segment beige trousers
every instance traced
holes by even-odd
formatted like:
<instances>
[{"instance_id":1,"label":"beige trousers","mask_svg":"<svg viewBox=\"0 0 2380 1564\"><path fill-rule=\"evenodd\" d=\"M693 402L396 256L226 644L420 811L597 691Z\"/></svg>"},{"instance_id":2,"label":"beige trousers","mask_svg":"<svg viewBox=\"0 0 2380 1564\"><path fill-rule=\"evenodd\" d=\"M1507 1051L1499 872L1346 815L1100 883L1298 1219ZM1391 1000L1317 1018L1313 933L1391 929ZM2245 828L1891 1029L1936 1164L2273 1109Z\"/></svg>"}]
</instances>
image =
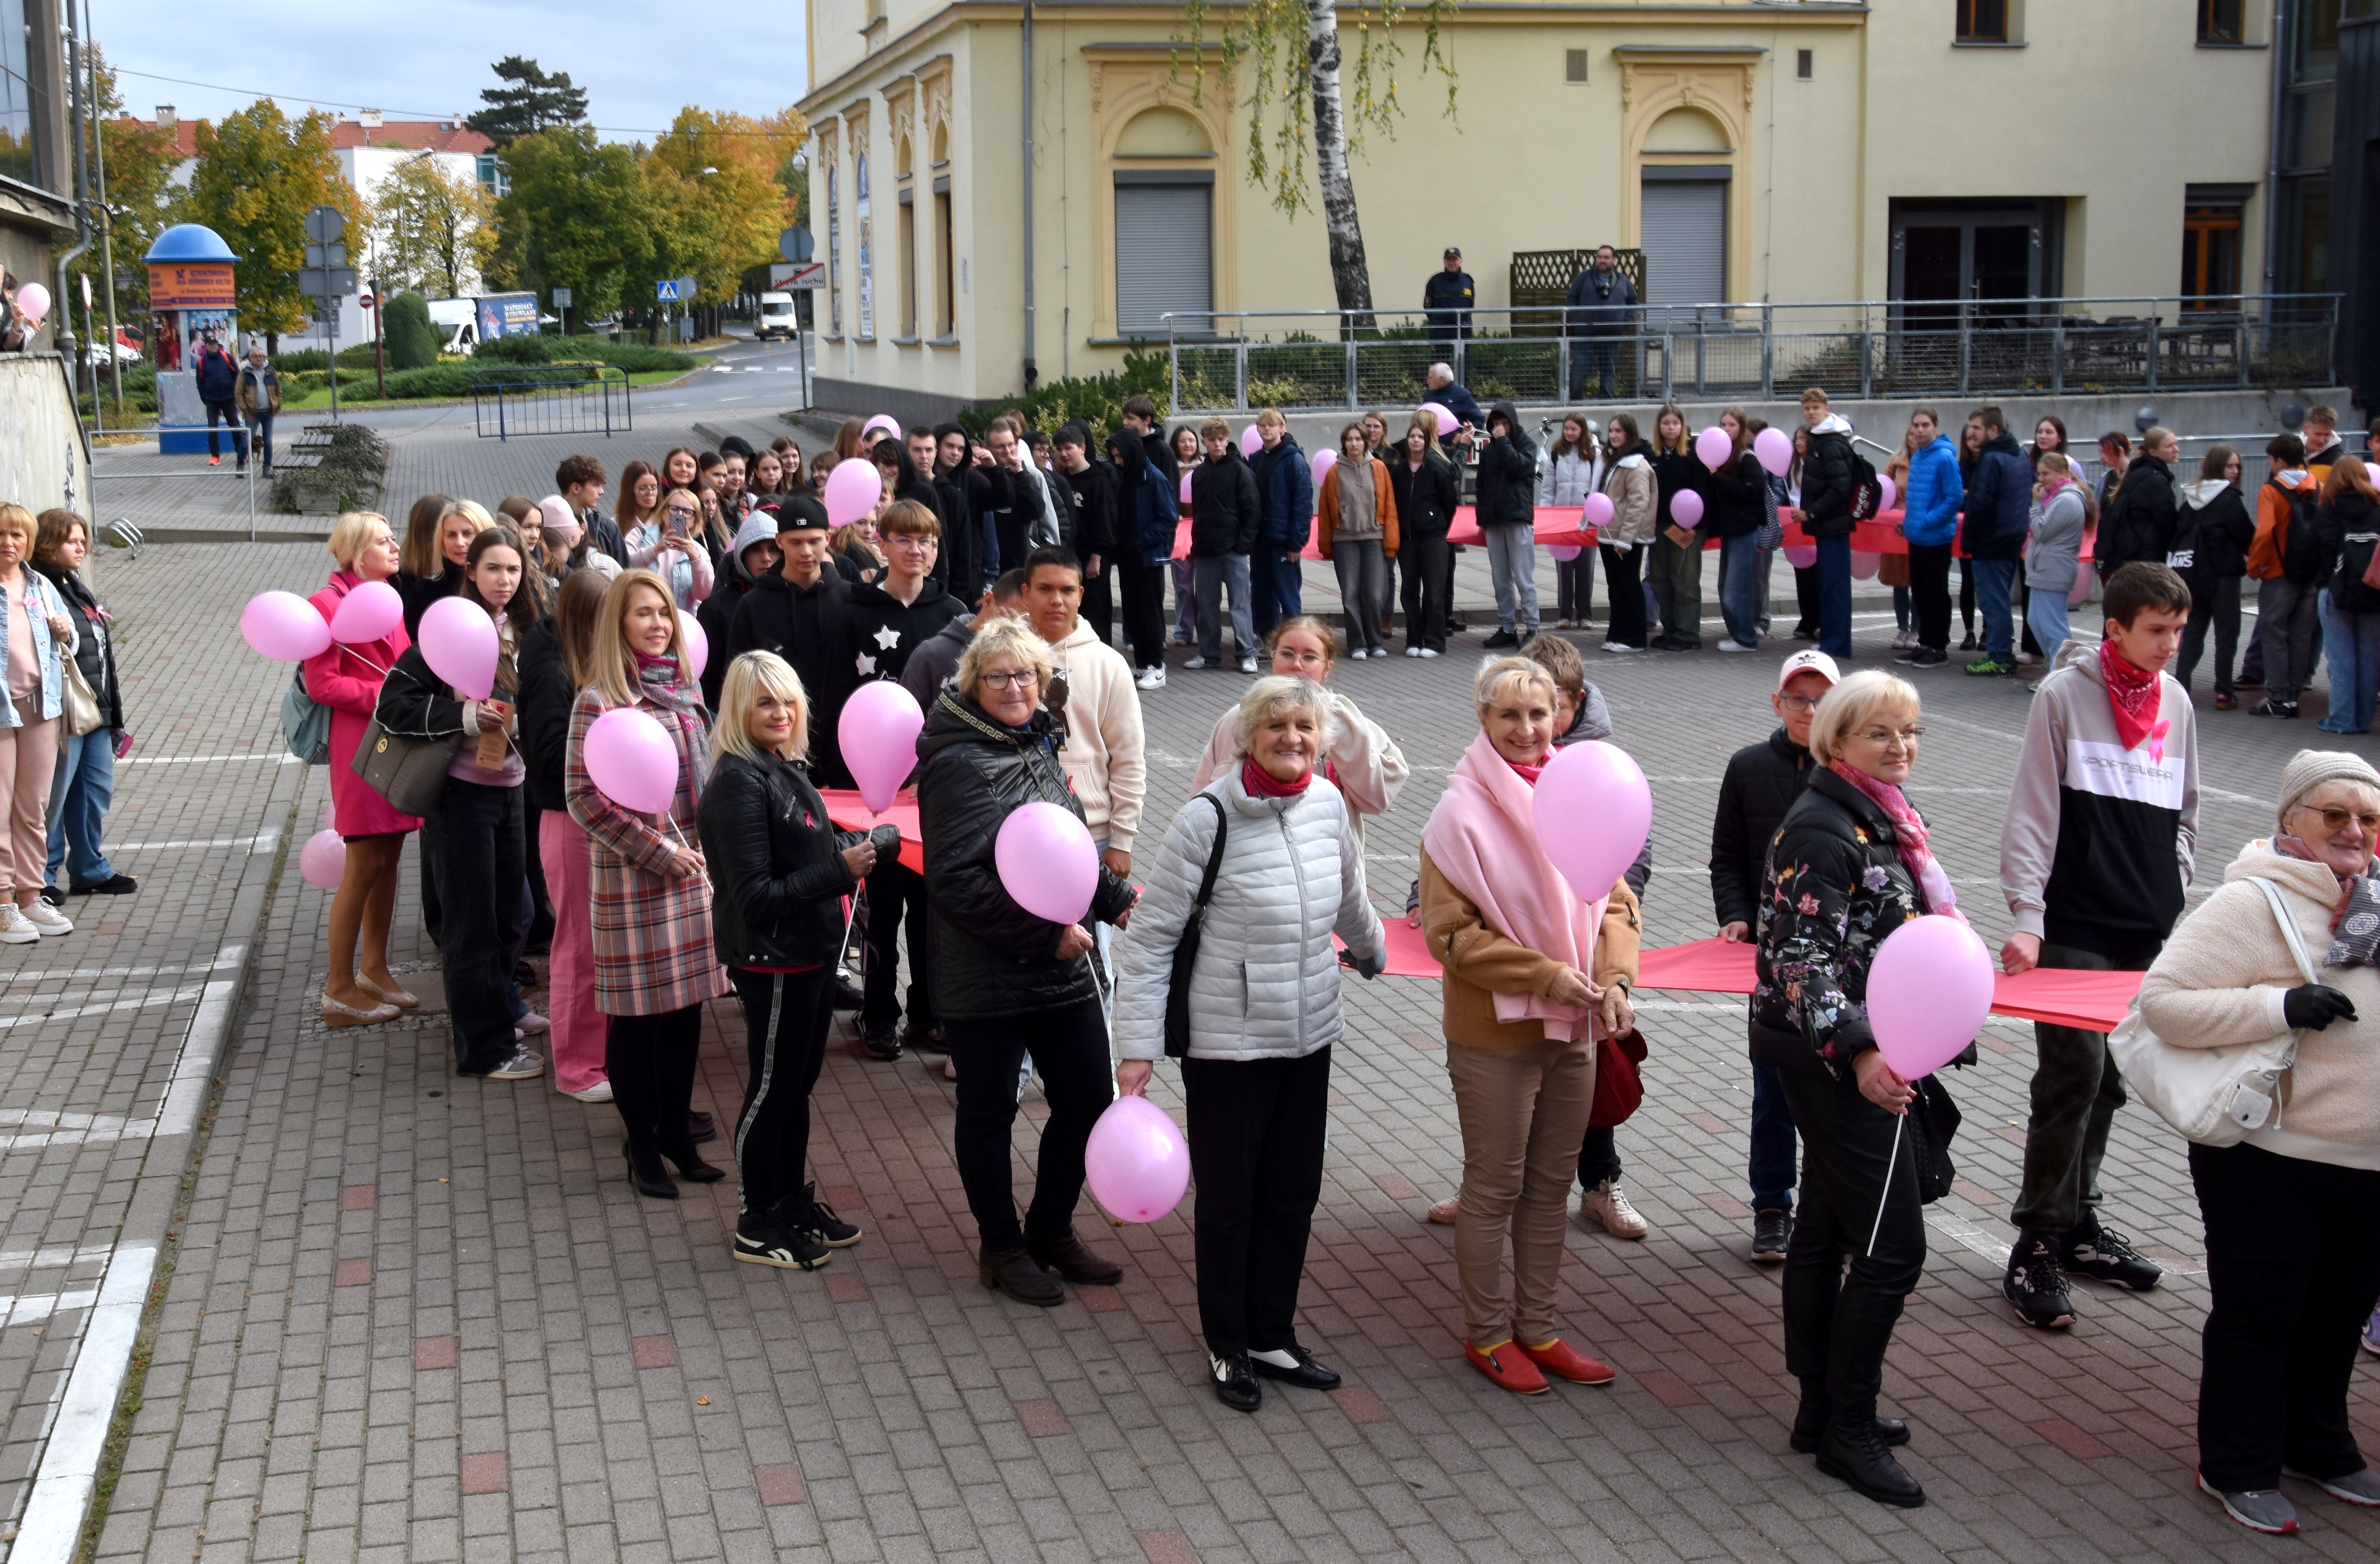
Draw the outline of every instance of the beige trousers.
<instances>
[{"instance_id":1,"label":"beige trousers","mask_svg":"<svg viewBox=\"0 0 2380 1564\"><path fill-rule=\"evenodd\" d=\"M1448 1059L1466 1157L1454 1233L1459 1280L1471 1343L1484 1349L1513 1338L1536 1346L1556 1337L1553 1317L1566 1230L1568 1194L1592 1107L1595 1058L1590 1042L1581 1038L1500 1049L1448 1044ZM1509 1231L1513 1260L1511 1286L1506 1286L1502 1262Z\"/></svg>"},{"instance_id":2,"label":"beige trousers","mask_svg":"<svg viewBox=\"0 0 2380 1564\"><path fill-rule=\"evenodd\" d=\"M35 891L45 885L47 871L47 805L59 752L59 719L0 730L0 780L9 786L6 831L0 833L0 897L19 891Z\"/></svg>"}]
</instances>

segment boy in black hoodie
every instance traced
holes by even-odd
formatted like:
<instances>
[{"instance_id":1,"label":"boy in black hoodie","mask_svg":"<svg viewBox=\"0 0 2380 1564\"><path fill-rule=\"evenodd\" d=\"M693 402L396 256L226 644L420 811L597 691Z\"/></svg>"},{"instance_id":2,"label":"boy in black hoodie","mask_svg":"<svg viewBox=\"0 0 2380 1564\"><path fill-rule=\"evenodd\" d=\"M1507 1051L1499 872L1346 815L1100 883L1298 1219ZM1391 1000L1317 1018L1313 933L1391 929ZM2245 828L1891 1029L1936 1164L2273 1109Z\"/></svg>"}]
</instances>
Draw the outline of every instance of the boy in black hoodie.
<instances>
[{"instance_id":1,"label":"boy in black hoodie","mask_svg":"<svg viewBox=\"0 0 2380 1564\"><path fill-rule=\"evenodd\" d=\"M1514 649L1537 634L1538 610L1535 582L1534 515L1536 487L1536 448L1523 431L1513 403L1500 400L1491 406L1487 418L1488 438L1477 463L1475 512L1488 556L1498 609L1499 628L1484 644L1488 650Z\"/></svg>"},{"instance_id":2,"label":"boy in black hoodie","mask_svg":"<svg viewBox=\"0 0 2380 1564\"><path fill-rule=\"evenodd\" d=\"M1066 480L1065 498L1071 501L1064 542L1084 564L1080 613L1103 644L1113 644L1113 600L1111 584L1116 576L1118 494L1116 472L1109 463L1094 456L1088 426L1076 419L1062 427L1054 438L1055 463Z\"/></svg>"},{"instance_id":3,"label":"boy in black hoodie","mask_svg":"<svg viewBox=\"0 0 2380 1564\"><path fill-rule=\"evenodd\" d=\"M795 668L809 696L810 772L818 786L850 787L838 748L836 732L843 701L856 683L849 623L851 587L832 564L828 548L828 518L821 503L803 494L783 499L779 507L777 542L782 557L778 571L759 578L734 612L723 659L714 652L713 661L724 662L746 651L763 649L776 653Z\"/></svg>"}]
</instances>

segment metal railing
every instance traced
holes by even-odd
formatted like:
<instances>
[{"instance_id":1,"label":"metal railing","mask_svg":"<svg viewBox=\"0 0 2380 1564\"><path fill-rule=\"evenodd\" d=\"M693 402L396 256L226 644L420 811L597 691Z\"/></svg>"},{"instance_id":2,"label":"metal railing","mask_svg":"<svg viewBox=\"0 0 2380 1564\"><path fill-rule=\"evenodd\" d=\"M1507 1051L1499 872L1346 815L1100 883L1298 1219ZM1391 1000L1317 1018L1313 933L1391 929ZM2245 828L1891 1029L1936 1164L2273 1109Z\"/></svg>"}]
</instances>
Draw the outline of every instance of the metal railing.
<instances>
[{"instance_id":1,"label":"metal railing","mask_svg":"<svg viewBox=\"0 0 2380 1564\"><path fill-rule=\"evenodd\" d=\"M2210 389L2301 388L2338 383L2339 294L2219 297L1645 306L1601 333L1572 327L1560 308L1473 309L1467 333L1425 311L1176 312L1163 316L1177 413L1411 406L1426 399L1428 366L1445 360L1476 398L1538 405L1609 401L1791 397L1809 385L1858 399L1933 396L2076 394Z\"/></svg>"},{"instance_id":2,"label":"metal railing","mask_svg":"<svg viewBox=\"0 0 2380 1564\"><path fill-rule=\"evenodd\" d=\"M540 365L508 365L475 371L472 392L477 435L506 441L514 437L559 434L611 436L634 430L628 373L615 367L592 362Z\"/></svg>"}]
</instances>

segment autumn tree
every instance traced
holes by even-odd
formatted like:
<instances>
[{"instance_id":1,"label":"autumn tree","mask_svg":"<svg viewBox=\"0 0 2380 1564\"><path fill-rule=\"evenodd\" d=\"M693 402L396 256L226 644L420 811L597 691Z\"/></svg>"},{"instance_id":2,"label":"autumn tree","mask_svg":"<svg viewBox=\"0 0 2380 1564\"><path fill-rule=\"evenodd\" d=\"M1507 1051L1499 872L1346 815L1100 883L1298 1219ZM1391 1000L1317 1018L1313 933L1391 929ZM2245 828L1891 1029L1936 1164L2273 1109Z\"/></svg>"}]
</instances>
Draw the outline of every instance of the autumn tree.
<instances>
[{"instance_id":1,"label":"autumn tree","mask_svg":"<svg viewBox=\"0 0 2380 1564\"><path fill-rule=\"evenodd\" d=\"M475 287L496 242L495 204L474 177L447 170L435 153L425 152L404 158L375 186L370 200L370 231L375 276L394 288L417 290L437 297L457 297Z\"/></svg>"},{"instance_id":2,"label":"autumn tree","mask_svg":"<svg viewBox=\"0 0 2380 1564\"><path fill-rule=\"evenodd\" d=\"M512 55L490 67L506 85L480 91L486 107L467 118L466 125L489 138L500 151L517 139L548 129L583 124L589 115L586 91L574 86L567 72L548 74L532 59Z\"/></svg>"},{"instance_id":3,"label":"autumn tree","mask_svg":"<svg viewBox=\"0 0 2380 1564\"><path fill-rule=\"evenodd\" d=\"M115 72L96 44L91 46L96 88L95 178L103 174L112 255L116 266L135 278L129 296L119 292L119 311L131 315L146 306L146 273L139 263L171 221L172 176L183 159L175 131L126 116ZM95 294L105 287L102 249L96 244L71 268L76 275L89 274Z\"/></svg>"},{"instance_id":4,"label":"autumn tree","mask_svg":"<svg viewBox=\"0 0 2380 1564\"><path fill-rule=\"evenodd\" d=\"M599 141L591 127L577 126L542 130L516 139L504 155L510 190L496 205L499 236L491 263L540 295L549 308L552 286L574 289L574 313L591 320L635 301L631 282L644 283L643 302L650 303L657 240L668 215L654 203L638 148Z\"/></svg>"},{"instance_id":5,"label":"autumn tree","mask_svg":"<svg viewBox=\"0 0 2380 1564\"><path fill-rule=\"evenodd\" d=\"M794 204L788 184L791 159L807 137L806 123L797 110L788 109L767 118L687 107L647 155L645 172L654 206L666 216L656 237L652 273L639 283L688 274L698 280L701 301L716 306L735 295L747 270L776 258L778 235L792 221Z\"/></svg>"},{"instance_id":6,"label":"autumn tree","mask_svg":"<svg viewBox=\"0 0 2380 1564\"><path fill-rule=\"evenodd\" d=\"M298 291L299 271L305 264L304 216L316 205L334 206L348 220L348 243L360 240L364 209L358 193L343 178L331 140L332 120L318 110L292 121L272 99L262 99L214 124L200 123L195 134L197 159L189 185L174 205L173 220L200 223L217 232L237 257L237 298L243 329L265 333L269 339L296 331L310 317L310 306Z\"/></svg>"}]
</instances>

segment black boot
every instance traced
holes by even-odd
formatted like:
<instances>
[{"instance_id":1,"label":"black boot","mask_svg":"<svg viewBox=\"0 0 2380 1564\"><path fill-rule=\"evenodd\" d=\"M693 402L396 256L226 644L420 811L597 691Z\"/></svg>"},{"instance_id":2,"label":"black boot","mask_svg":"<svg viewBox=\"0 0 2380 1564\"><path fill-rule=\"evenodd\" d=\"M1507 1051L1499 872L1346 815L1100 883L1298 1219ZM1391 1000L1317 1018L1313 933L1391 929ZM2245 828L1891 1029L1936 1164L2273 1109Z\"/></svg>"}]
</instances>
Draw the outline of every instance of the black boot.
<instances>
[{"instance_id":1,"label":"black boot","mask_svg":"<svg viewBox=\"0 0 2380 1564\"><path fill-rule=\"evenodd\" d=\"M1799 1454L1812 1454L1820 1449L1828 1425L1831 1419L1831 1402L1820 1379L1809 1378L1803 1381L1802 1397L1789 1439L1789 1449ZM1878 1443L1890 1449L1909 1444L1909 1429L1902 1420L1877 1417L1873 1420Z\"/></svg>"},{"instance_id":2,"label":"black boot","mask_svg":"<svg viewBox=\"0 0 2380 1564\"><path fill-rule=\"evenodd\" d=\"M1866 1409L1849 1418L1839 1415L1828 1425L1816 1455L1817 1470L1843 1481L1872 1500L1901 1508L1919 1508L1925 1502L1922 1487L1904 1470L1877 1436L1873 1409Z\"/></svg>"},{"instance_id":3,"label":"black boot","mask_svg":"<svg viewBox=\"0 0 2380 1564\"><path fill-rule=\"evenodd\" d=\"M624 1147L630 1170L632 1183L639 1194L653 1198L674 1200L680 1197L678 1189L669 1175L657 1150L630 1141Z\"/></svg>"},{"instance_id":4,"label":"black boot","mask_svg":"<svg viewBox=\"0 0 2380 1564\"><path fill-rule=\"evenodd\" d=\"M985 1287L1004 1292L1022 1303L1042 1307L1053 1307L1064 1302L1064 1290L1056 1279L1047 1274L1023 1248L999 1252L985 1250L979 1254L979 1279Z\"/></svg>"},{"instance_id":5,"label":"black boot","mask_svg":"<svg viewBox=\"0 0 2380 1564\"><path fill-rule=\"evenodd\" d=\"M1026 1252L1039 1266L1077 1285L1116 1285L1123 1277L1123 1267L1089 1251L1071 1230L1061 1240L1026 1239Z\"/></svg>"}]
</instances>

